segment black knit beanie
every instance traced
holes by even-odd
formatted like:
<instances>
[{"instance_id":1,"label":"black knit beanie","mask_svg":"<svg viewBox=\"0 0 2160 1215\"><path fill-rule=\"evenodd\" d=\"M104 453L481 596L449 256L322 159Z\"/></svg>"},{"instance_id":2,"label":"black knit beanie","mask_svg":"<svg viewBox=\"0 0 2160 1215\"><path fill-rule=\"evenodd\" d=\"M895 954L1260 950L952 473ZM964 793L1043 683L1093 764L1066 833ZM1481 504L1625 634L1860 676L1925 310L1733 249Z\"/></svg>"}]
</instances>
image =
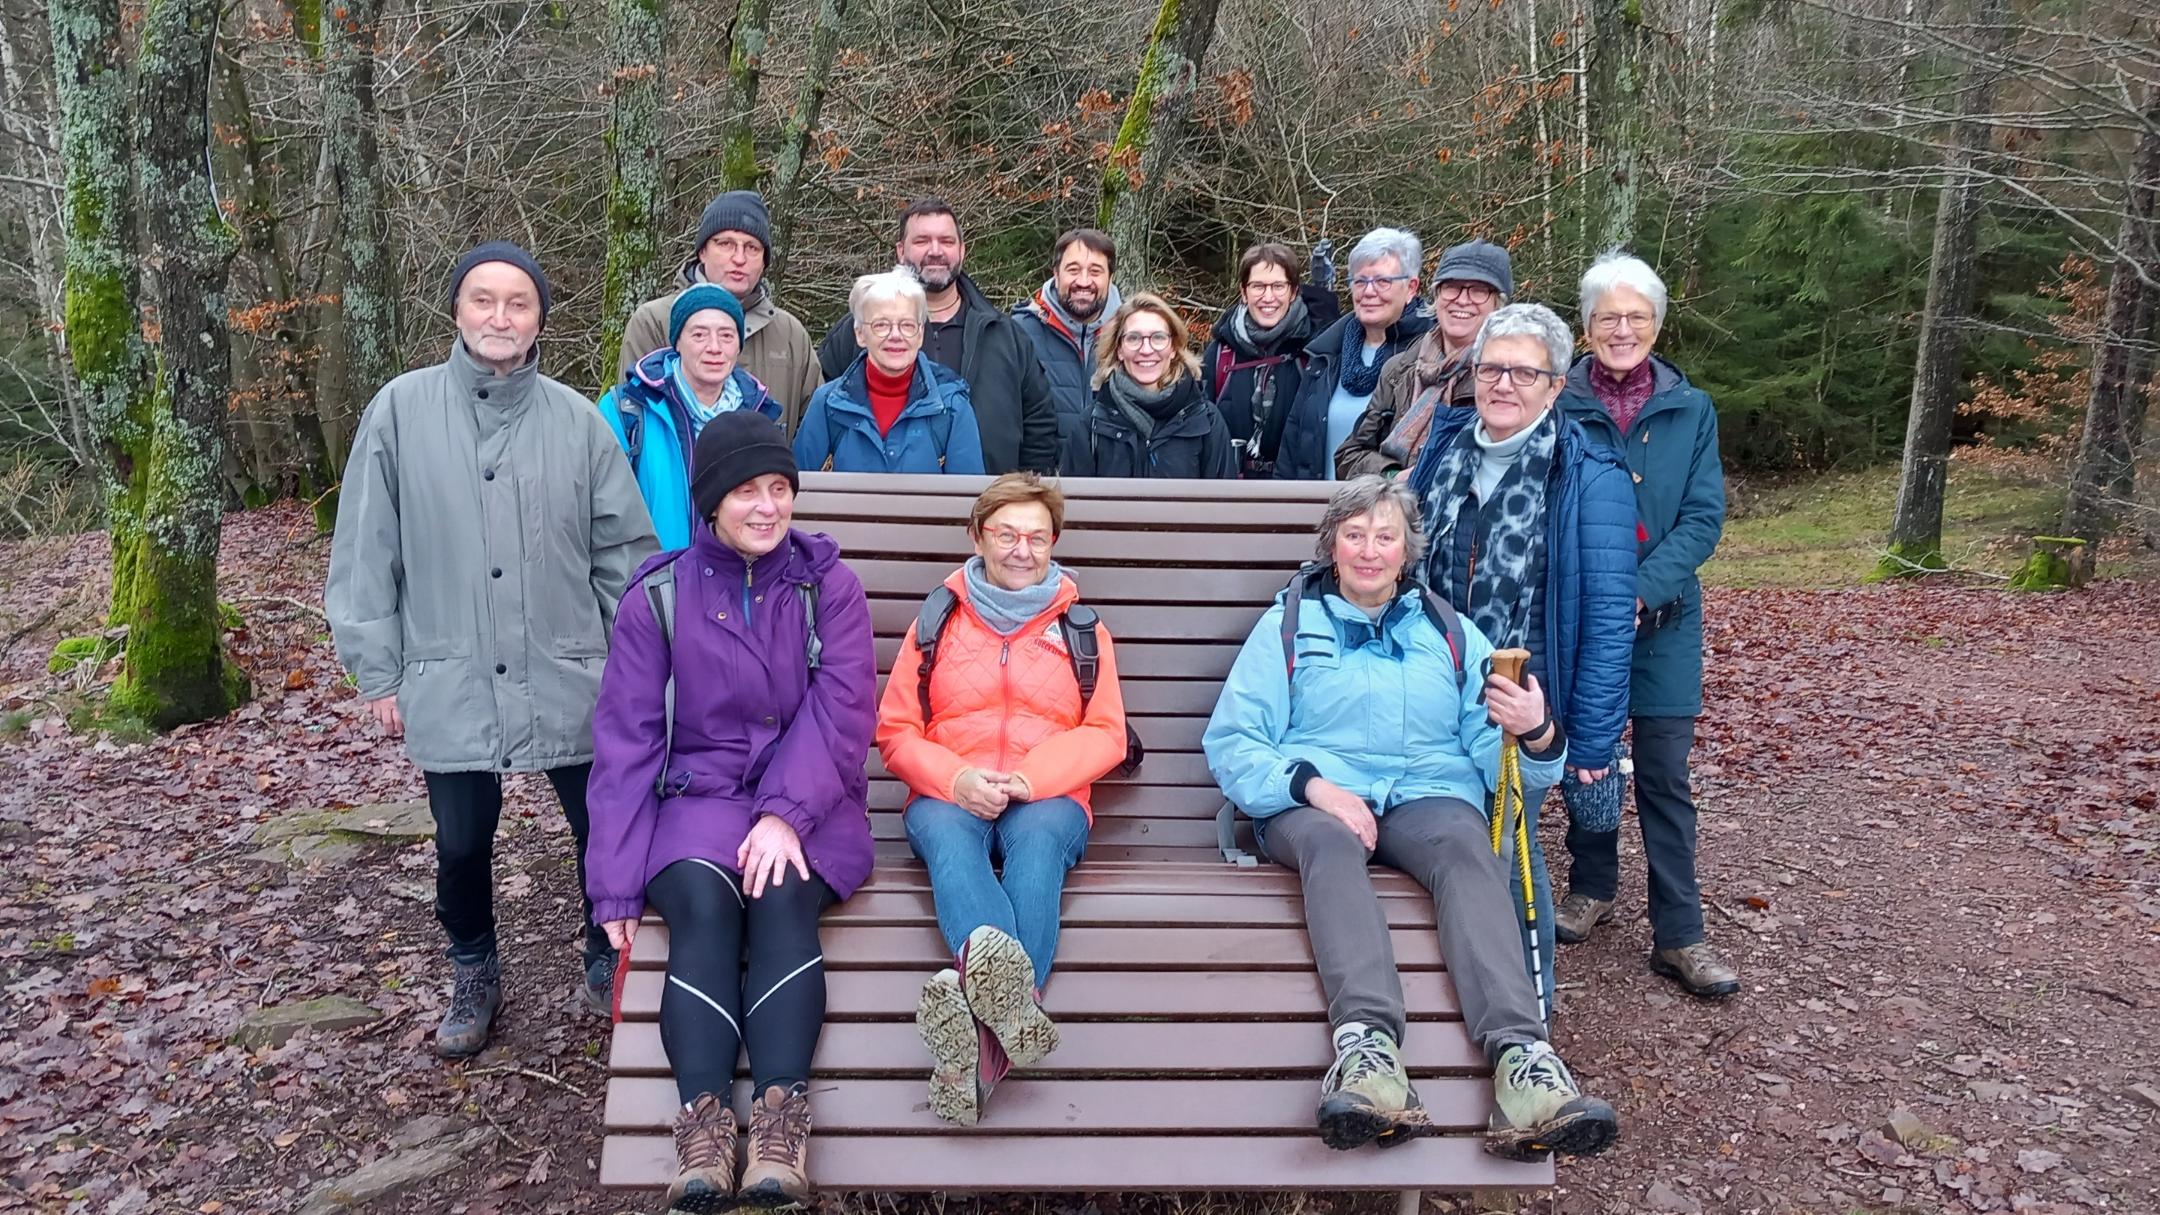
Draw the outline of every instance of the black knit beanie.
<instances>
[{"instance_id":1,"label":"black knit beanie","mask_svg":"<svg viewBox=\"0 0 2160 1215\"><path fill-rule=\"evenodd\" d=\"M695 248L701 252L714 235L723 231L738 231L747 233L759 241L769 265L772 253L771 225L766 205L760 195L747 189L726 192L715 198L702 213Z\"/></svg>"},{"instance_id":2,"label":"black knit beanie","mask_svg":"<svg viewBox=\"0 0 2160 1215\"><path fill-rule=\"evenodd\" d=\"M507 241L496 240L483 243L464 254L456 263L450 285L451 314L456 315L457 300L463 281L472 269L479 265L491 262L500 262L514 266L527 274L534 284L539 298L540 325L544 329L551 304L551 285L535 259L518 245Z\"/></svg>"},{"instance_id":3,"label":"black knit beanie","mask_svg":"<svg viewBox=\"0 0 2160 1215\"><path fill-rule=\"evenodd\" d=\"M769 472L784 475L792 488L799 489L799 474L794 455L779 424L753 411L737 410L719 414L703 426L693 447L691 490L692 502L698 519L709 520L724 497L735 488Z\"/></svg>"}]
</instances>

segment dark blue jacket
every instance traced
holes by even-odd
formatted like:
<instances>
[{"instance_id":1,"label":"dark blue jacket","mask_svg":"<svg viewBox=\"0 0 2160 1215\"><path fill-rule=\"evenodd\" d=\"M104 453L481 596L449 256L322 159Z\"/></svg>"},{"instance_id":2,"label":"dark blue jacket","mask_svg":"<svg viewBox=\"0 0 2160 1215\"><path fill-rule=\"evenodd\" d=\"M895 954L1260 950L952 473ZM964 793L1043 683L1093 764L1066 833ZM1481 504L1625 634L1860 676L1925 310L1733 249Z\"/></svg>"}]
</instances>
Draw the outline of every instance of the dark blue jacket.
<instances>
[{"instance_id":1,"label":"dark blue jacket","mask_svg":"<svg viewBox=\"0 0 2160 1215\"><path fill-rule=\"evenodd\" d=\"M908 400L890 432L881 435L869 402L865 355L858 354L840 377L827 381L813 395L795 439L794 454L800 470L815 471L824 468L829 460L835 472L983 475L984 460L968 385L958 374L918 353Z\"/></svg>"},{"instance_id":2,"label":"dark blue jacket","mask_svg":"<svg viewBox=\"0 0 2160 1215\"><path fill-rule=\"evenodd\" d=\"M1592 442L1617 452L1631 477L1640 529L1638 595L1644 603L1644 626L1636 638L1631 708L1633 715L1691 717L1702 713L1702 592L1697 570L1711 556L1721 536L1726 509L1716 412L1709 396L1669 363L1653 356L1655 378L1653 394L1624 438L1589 384L1590 355L1573 365L1556 407L1581 425Z\"/></svg>"},{"instance_id":3,"label":"dark blue jacket","mask_svg":"<svg viewBox=\"0 0 2160 1215\"><path fill-rule=\"evenodd\" d=\"M1310 339L1305 349L1308 360L1295 392L1290 401L1275 466L1276 479L1330 480L1333 476L1335 454L1327 445L1328 410L1341 378L1341 357L1345 331L1362 329L1354 310ZM1423 302L1413 299L1401 318L1389 329L1387 346L1380 351L1378 363L1383 366L1388 358L1406 348L1435 323L1433 314Z\"/></svg>"},{"instance_id":4,"label":"dark blue jacket","mask_svg":"<svg viewBox=\"0 0 2160 1215\"><path fill-rule=\"evenodd\" d=\"M1630 710L1630 650L1633 644L1636 589L1636 505L1626 471L1614 454L1593 442L1579 425L1563 415L1547 495L1545 581L1528 640L1530 664L1568 738L1567 761L1570 767L1595 770L1608 767ZM1477 414L1473 407L1452 407L1438 413L1411 478L1421 503L1428 503L1443 451L1456 440L1468 442ZM1425 580L1461 609L1467 607L1467 533L1459 532L1462 548L1428 553ZM1430 504L1424 510L1429 521L1436 513Z\"/></svg>"}]
</instances>

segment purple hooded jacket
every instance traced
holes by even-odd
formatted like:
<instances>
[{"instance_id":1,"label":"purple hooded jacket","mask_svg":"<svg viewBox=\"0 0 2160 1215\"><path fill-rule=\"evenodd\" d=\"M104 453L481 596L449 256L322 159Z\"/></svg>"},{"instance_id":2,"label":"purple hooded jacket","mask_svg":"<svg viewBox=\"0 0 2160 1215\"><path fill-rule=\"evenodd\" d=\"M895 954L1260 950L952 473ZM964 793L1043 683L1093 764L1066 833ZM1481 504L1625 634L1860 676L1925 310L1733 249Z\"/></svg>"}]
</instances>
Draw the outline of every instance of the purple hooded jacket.
<instances>
[{"instance_id":1,"label":"purple hooded jacket","mask_svg":"<svg viewBox=\"0 0 2160 1215\"><path fill-rule=\"evenodd\" d=\"M784 544L750 564L700 524L689 549L652 558L633 577L621 603L595 713L586 878L596 924L642 915L647 881L677 860L699 858L736 872L738 849L759 816L772 814L796 829L809 865L843 900L868 876L873 860L864 764L875 726L877 670L865 590L829 536L790 529ZM676 600L673 646L663 640L643 584L650 571L675 561ZM820 667L813 676L806 668L807 624L798 586L816 584ZM675 726L666 797L655 790L666 742L664 688L671 669L676 678Z\"/></svg>"}]
</instances>

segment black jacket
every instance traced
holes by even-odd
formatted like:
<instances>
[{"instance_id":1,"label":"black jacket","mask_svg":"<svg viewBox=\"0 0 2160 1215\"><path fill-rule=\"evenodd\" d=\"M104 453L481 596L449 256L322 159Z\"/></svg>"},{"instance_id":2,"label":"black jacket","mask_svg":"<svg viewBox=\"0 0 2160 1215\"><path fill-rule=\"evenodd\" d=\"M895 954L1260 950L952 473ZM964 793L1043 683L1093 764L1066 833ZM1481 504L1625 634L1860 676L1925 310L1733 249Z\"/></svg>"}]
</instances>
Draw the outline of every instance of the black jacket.
<instances>
[{"instance_id":1,"label":"black jacket","mask_svg":"<svg viewBox=\"0 0 2160 1215\"><path fill-rule=\"evenodd\" d=\"M1068 442L1063 467L1065 475L1139 478L1230 479L1237 476L1236 450L1223 417L1206 397L1201 382L1188 375L1175 386L1166 417L1145 438L1112 399L1107 385L1097 389L1082 424Z\"/></svg>"},{"instance_id":2,"label":"black jacket","mask_svg":"<svg viewBox=\"0 0 2160 1215\"><path fill-rule=\"evenodd\" d=\"M1340 361L1345 332L1360 326L1354 311L1311 338L1306 347L1307 365L1286 417L1274 475L1279 479L1326 480L1331 478L1334 452L1327 450L1328 409L1341 378ZM1413 301L1411 306L1419 311L1407 311L1388 332L1388 340L1378 356L1382 364L1396 352L1411 347L1416 338L1434 325L1433 314Z\"/></svg>"},{"instance_id":3,"label":"black jacket","mask_svg":"<svg viewBox=\"0 0 2160 1215\"><path fill-rule=\"evenodd\" d=\"M1233 302L1218 318L1202 354L1202 376L1239 449L1241 475L1270 476L1290 405L1295 395L1306 363L1306 345L1312 335L1339 320L1340 310L1332 293L1308 284L1299 289L1307 309L1306 324L1281 336L1264 349L1239 341L1231 320L1241 305ZM1257 443L1252 442L1256 415L1263 388L1272 386L1272 411Z\"/></svg>"},{"instance_id":4,"label":"black jacket","mask_svg":"<svg viewBox=\"0 0 2160 1215\"><path fill-rule=\"evenodd\" d=\"M1023 469L1050 475L1058 471L1059 431L1046 380L1032 344L1006 313L995 308L964 272L954 278L965 302L962 366L954 369L968 385L977 420L986 472L994 475ZM818 356L828 380L837 379L861 352L851 317L843 317L819 345Z\"/></svg>"}]
</instances>

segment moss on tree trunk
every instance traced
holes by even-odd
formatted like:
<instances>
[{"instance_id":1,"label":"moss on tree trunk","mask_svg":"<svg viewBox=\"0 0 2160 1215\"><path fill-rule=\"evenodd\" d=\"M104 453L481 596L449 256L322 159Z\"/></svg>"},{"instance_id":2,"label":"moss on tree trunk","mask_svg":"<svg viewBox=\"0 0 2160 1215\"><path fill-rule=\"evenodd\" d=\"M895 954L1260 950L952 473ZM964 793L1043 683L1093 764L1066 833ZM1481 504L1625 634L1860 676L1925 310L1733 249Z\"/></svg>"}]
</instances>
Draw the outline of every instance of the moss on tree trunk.
<instances>
[{"instance_id":1,"label":"moss on tree trunk","mask_svg":"<svg viewBox=\"0 0 2160 1215\"><path fill-rule=\"evenodd\" d=\"M660 290L658 216L664 171L661 95L665 49L664 0L611 0L609 7L615 67L611 82L610 123L606 138L611 164L608 201L608 228L603 283L601 340L595 363L604 383L614 368L625 329L637 305Z\"/></svg>"},{"instance_id":2,"label":"moss on tree trunk","mask_svg":"<svg viewBox=\"0 0 2160 1215\"><path fill-rule=\"evenodd\" d=\"M769 31L771 0L741 0L733 22L729 63L729 104L727 121L722 134L722 178L725 189L756 189L759 176L756 159L755 128L756 105Z\"/></svg>"},{"instance_id":3,"label":"moss on tree trunk","mask_svg":"<svg viewBox=\"0 0 2160 1215\"><path fill-rule=\"evenodd\" d=\"M122 671L111 692L112 709L162 729L221 715L246 697L247 681L225 658L216 592L218 547L223 507L220 479L231 376L226 289L237 237L214 203L204 155L208 137L205 105L220 8L219 0L153 0L145 12L140 62L143 123L139 171L156 275L154 294L159 326L156 390L151 400L151 440L136 460L146 470L127 615L115 621L128 629Z\"/></svg>"}]
</instances>

